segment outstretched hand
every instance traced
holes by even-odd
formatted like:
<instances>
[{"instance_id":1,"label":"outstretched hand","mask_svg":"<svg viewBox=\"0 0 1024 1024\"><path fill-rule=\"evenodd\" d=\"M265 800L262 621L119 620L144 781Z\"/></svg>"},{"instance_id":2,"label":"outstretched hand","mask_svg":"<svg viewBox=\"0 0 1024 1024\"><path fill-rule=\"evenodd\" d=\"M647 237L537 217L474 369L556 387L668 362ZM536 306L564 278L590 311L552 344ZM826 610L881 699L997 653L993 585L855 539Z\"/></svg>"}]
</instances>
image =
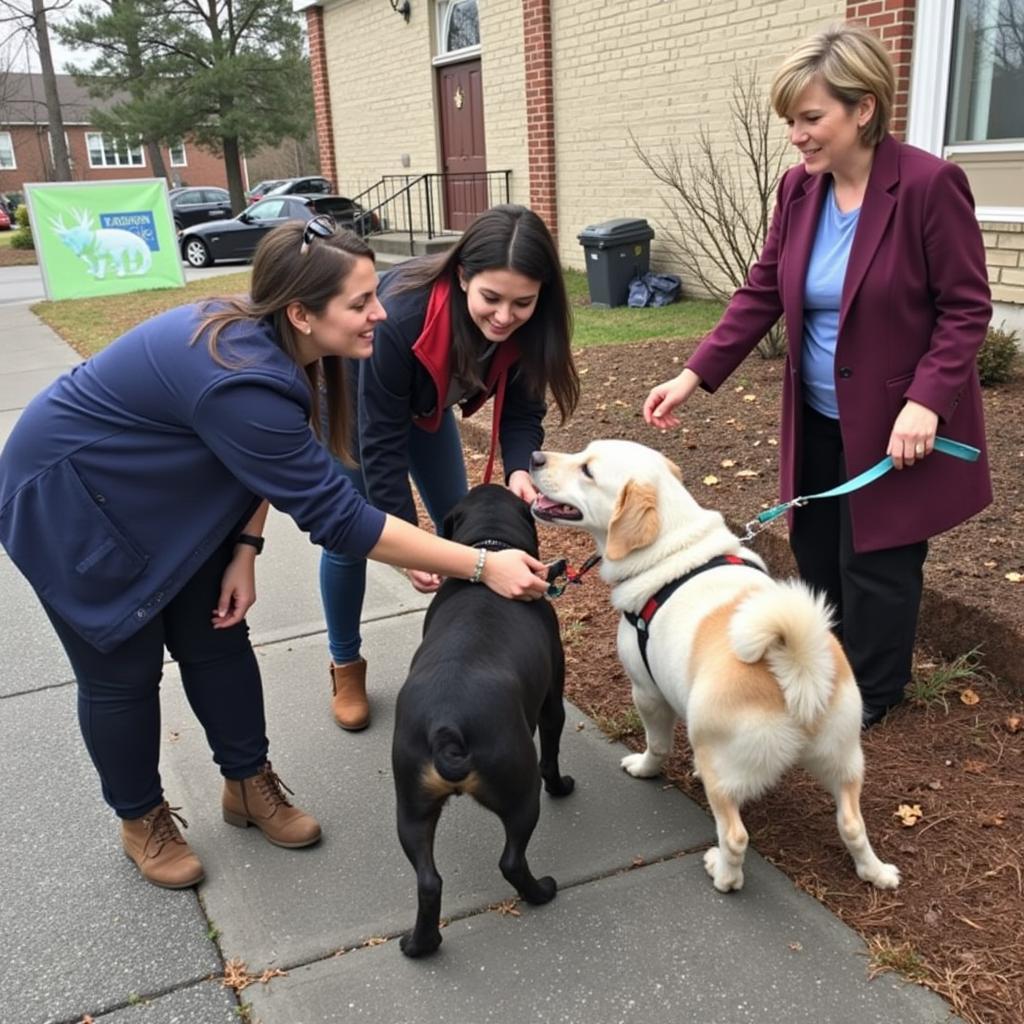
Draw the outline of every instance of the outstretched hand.
<instances>
[{"instance_id":1,"label":"outstretched hand","mask_svg":"<svg viewBox=\"0 0 1024 1024\"><path fill-rule=\"evenodd\" d=\"M643 406L644 419L648 424L663 429L679 426L679 419L674 414L675 408L687 400L700 383L700 377L690 369L685 368L678 376L654 387L650 392Z\"/></svg>"}]
</instances>

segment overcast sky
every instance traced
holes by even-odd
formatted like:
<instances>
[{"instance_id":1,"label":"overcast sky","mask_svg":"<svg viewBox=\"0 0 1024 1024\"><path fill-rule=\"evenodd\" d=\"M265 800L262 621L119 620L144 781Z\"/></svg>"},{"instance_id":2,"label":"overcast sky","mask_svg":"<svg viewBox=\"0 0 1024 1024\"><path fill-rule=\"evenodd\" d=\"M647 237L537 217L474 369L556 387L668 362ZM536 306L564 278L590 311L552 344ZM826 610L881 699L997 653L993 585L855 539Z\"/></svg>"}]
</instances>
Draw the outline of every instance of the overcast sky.
<instances>
[{"instance_id":1,"label":"overcast sky","mask_svg":"<svg viewBox=\"0 0 1024 1024\"><path fill-rule=\"evenodd\" d=\"M10 64L10 71L39 71L40 67L37 53L34 45L25 46L23 34L11 41L5 48L7 56L4 64ZM72 50L62 45L51 30L49 37L55 70L59 73L65 73L65 66L69 61L86 66L96 55L94 51ZM67 7L49 14L48 21L51 26L67 18L69 14L74 14L81 5L81 0L73 0ZM27 10L31 9L30 0L18 0L17 6Z\"/></svg>"}]
</instances>

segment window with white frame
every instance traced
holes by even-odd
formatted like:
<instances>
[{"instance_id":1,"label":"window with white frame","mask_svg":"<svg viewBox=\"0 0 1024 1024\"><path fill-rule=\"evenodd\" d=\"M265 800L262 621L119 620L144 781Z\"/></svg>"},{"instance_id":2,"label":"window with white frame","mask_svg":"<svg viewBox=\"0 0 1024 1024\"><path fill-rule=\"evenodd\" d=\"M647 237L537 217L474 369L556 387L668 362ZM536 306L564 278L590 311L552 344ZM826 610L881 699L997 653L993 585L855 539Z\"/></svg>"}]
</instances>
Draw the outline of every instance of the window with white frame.
<instances>
[{"instance_id":1,"label":"window with white frame","mask_svg":"<svg viewBox=\"0 0 1024 1024\"><path fill-rule=\"evenodd\" d=\"M187 166L185 144L183 140L179 140L177 143L169 147L170 165L173 167L182 167Z\"/></svg>"},{"instance_id":2,"label":"window with white frame","mask_svg":"<svg viewBox=\"0 0 1024 1024\"><path fill-rule=\"evenodd\" d=\"M953 29L953 46L950 95L945 140L947 145L989 142L1024 141L1024 0L963 0L957 4Z\"/></svg>"},{"instance_id":3,"label":"window with white frame","mask_svg":"<svg viewBox=\"0 0 1024 1024\"><path fill-rule=\"evenodd\" d=\"M478 5L477 0L443 0L438 5L438 55L446 55L479 48L481 42Z\"/></svg>"},{"instance_id":4,"label":"window with white frame","mask_svg":"<svg viewBox=\"0 0 1024 1024\"><path fill-rule=\"evenodd\" d=\"M0 169L16 169L16 163L12 137L10 132L0 132Z\"/></svg>"},{"instance_id":5,"label":"window with white frame","mask_svg":"<svg viewBox=\"0 0 1024 1024\"><path fill-rule=\"evenodd\" d=\"M125 139L98 133L85 133L90 166L96 168L103 167L146 166L142 146L138 143L132 143Z\"/></svg>"}]
</instances>

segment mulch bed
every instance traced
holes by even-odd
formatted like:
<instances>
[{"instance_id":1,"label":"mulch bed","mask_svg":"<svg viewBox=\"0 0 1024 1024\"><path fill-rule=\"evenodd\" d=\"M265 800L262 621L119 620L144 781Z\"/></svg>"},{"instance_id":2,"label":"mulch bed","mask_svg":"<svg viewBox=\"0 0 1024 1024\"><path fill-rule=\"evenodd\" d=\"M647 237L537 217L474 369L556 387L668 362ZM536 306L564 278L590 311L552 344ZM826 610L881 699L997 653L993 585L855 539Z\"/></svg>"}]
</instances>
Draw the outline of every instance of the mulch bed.
<instances>
[{"instance_id":1,"label":"mulch bed","mask_svg":"<svg viewBox=\"0 0 1024 1024\"><path fill-rule=\"evenodd\" d=\"M863 936L870 948L864 971L896 970L940 993L962 1017L977 1024L1020 1024L1024 1019L1024 837L1024 583L1012 581L1024 568L1024 417L1024 375L1011 382L985 392L996 503L973 521L934 541L926 568L926 589L915 678L927 680L941 664L980 647L984 670L976 678L952 681L931 703L909 701L864 736L867 773L863 802L868 831L878 856L899 866L904 881L896 892L882 894L857 879L836 831L832 801L809 777L794 771L768 796L744 808L752 846ZM547 448L574 452L598 436L633 439L662 451L681 466L689 488L701 504L720 509L735 527L776 501L777 431L782 363L751 357L714 397L699 393L682 409L680 429L662 433L644 424L640 408L651 386L678 371L693 343L656 341L577 352L584 388L580 408L569 425L548 424ZM643 736L632 708L629 683L615 656L616 615L609 606L607 588L594 572L557 601L568 662L567 697L601 724L610 737L642 750ZM564 555L577 567L593 549L585 533L543 526L540 545L545 559ZM701 785L694 778L683 726L678 727L676 752L666 768L666 778L706 807ZM793 572L781 524L761 535L753 545L782 574ZM479 480L485 413L464 429L471 472ZM897 811L917 804L921 815L909 826Z\"/></svg>"},{"instance_id":2,"label":"mulch bed","mask_svg":"<svg viewBox=\"0 0 1024 1024\"><path fill-rule=\"evenodd\" d=\"M23 265L32 265L37 263L37 257L34 250L25 250L15 249L8 247L0 248L0 267Z\"/></svg>"}]
</instances>

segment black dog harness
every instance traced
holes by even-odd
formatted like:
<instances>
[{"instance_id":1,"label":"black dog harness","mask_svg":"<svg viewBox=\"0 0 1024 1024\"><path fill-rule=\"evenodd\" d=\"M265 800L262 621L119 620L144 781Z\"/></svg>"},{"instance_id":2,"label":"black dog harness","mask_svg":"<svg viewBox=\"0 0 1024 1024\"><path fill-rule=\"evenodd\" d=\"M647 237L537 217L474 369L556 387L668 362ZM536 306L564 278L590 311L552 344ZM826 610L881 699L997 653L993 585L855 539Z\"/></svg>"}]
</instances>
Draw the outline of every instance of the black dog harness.
<instances>
[{"instance_id":1,"label":"black dog harness","mask_svg":"<svg viewBox=\"0 0 1024 1024\"><path fill-rule=\"evenodd\" d=\"M734 555L722 555L714 558L670 582L658 590L645 604L639 613L625 612L624 617L636 629L639 648L646 669L653 679L647 655L647 648L650 624L655 614L674 592L694 577L703 572L726 565L742 565L764 572L761 566L753 562Z\"/></svg>"}]
</instances>

